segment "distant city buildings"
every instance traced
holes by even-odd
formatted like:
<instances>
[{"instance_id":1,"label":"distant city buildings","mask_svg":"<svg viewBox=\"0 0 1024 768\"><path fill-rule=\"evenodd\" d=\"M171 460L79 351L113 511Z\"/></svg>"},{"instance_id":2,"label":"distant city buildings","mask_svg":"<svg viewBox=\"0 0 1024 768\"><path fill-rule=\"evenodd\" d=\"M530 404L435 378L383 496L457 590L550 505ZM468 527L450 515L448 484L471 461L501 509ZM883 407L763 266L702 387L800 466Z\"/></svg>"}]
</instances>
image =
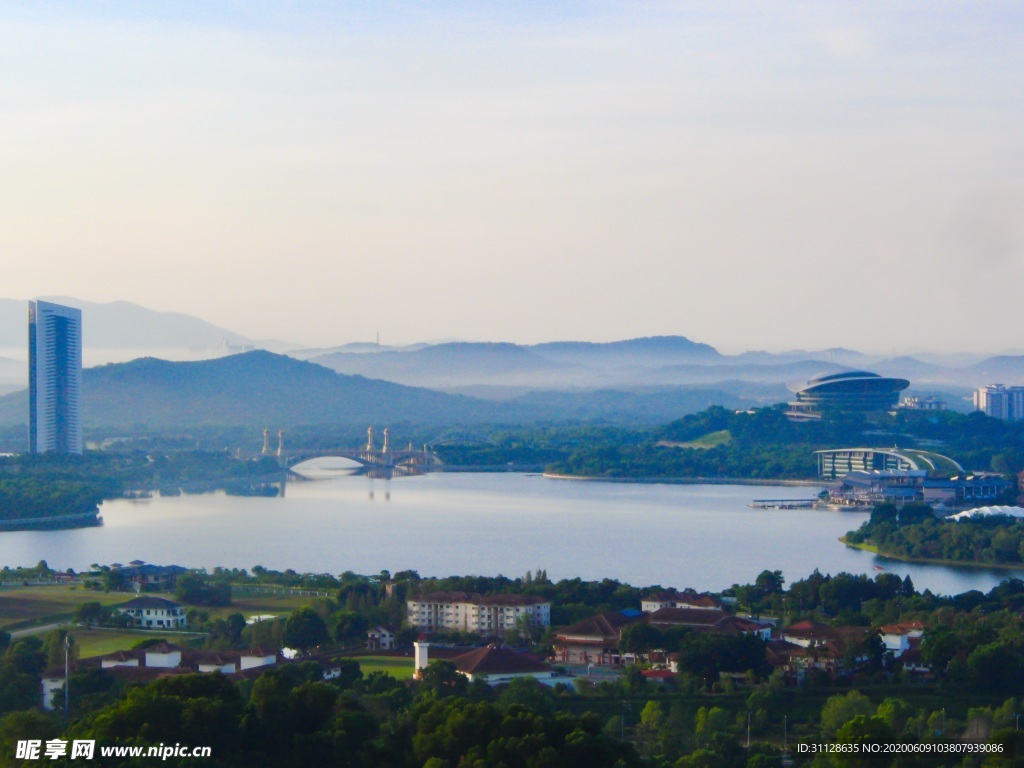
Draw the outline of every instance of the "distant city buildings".
<instances>
[{"instance_id":1,"label":"distant city buildings","mask_svg":"<svg viewBox=\"0 0 1024 768\"><path fill-rule=\"evenodd\" d=\"M864 371L846 371L837 373L817 375L806 382L790 386L797 399L788 404L787 416L791 421L804 422L854 415L860 415L868 418L890 412L896 408L900 392L909 386L909 380L883 377L875 373Z\"/></svg>"},{"instance_id":2,"label":"distant city buildings","mask_svg":"<svg viewBox=\"0 0 1024 768\"><path fill-rule=\"evenodd\" d=\"M1003 420L1015 421L1024 419L1024 386L1005 386L1001 384L993 384L980 388L975 392L973 397L975 409L982 412L991 417Z\"/></svg>"},{"instance_id":3,"label":"distant city buildings","mask_svg":"<svg viewBox=\"0 0 1024 768\"><path fill-rule=\"evenodd\" d=\"M43 453L82 454L83 446L80 413L80 398L82 371L82 331L81 310L44 301L29 301L29 347L30 453Z\"/></svg>"},{"instance_id":4,"label":"distant city buildings","mask_svg":"<svg viewBox=\"0 0 1024 768\"><path fill-rule=\"evenodd\" d=\"M931 397L908 396L904 398L899 407L905 410L928 411L942 411L947 409L947 403L943 400Z\"/></svg>"}]
</instances>

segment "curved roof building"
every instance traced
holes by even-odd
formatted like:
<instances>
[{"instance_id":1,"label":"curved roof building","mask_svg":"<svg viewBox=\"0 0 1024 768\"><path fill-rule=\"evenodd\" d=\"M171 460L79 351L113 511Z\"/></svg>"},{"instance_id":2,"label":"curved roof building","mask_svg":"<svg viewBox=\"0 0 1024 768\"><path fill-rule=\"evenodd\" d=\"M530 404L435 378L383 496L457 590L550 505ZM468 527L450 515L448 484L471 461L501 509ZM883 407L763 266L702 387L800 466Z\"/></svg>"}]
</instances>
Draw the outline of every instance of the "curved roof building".
<instances>
[{"instance_id":1,"label":"curved roof building","mask_svg":"<svg viewBox=\"0 0 1024 768\"><path fill-rule=\"evenodd\" d=\"M883 377L868 371L844 371L836 373L819 374L806 382L789 386L795 392L796 400L789 403L788 417L794 421L808 421L846 414L878 414L893 410L897 404L900 392L909 386L909 380Z\"/></svg>"},{"instance_id":2,"label":"curved roof building","mask_svg":"<svg viewBox=\"0 0 1024 768\"><path fill-rule=\"evenodd\" d=\"M931 477L948 477L965 472L963 467L956 461L946 456L932 452L915 449L856 447L815 451L820 478L835 479L853 472L922 472Z\"/></svg>"}]
</instances>

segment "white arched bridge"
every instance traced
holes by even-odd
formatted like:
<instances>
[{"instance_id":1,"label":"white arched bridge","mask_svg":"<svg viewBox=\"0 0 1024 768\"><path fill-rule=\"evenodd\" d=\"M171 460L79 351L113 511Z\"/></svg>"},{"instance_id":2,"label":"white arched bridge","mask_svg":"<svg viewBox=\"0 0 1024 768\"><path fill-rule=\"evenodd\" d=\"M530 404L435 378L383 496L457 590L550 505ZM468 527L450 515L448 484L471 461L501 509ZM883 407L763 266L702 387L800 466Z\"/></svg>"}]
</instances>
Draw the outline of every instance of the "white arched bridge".
<instances>
[{"instance_id":1,"label":"white arched bridge","mask_svg":"<svg viewBox=\"0 0 1024 768\"><path fill-rule=\"evenodd\" d=\"M261 455L276 455L281 464L289 468L313 459L324 458L341 458L349 460L371 469L384 469L401 468L424 471L442 466L444 462L430 449L430 444L424 445L422 449L415 449L411 443L405 448L397 448L391 445L388 427L382 431L382 440L380 446L376 444L374 430L372 426L367 429L367 440L365 445L358 449L338 448L319 450L300 450L293 453L286 453L284 449L284 430L278 431L277 450L270 450L270 430L263 430L264 439Z\"/></svg>"}]
</instances>

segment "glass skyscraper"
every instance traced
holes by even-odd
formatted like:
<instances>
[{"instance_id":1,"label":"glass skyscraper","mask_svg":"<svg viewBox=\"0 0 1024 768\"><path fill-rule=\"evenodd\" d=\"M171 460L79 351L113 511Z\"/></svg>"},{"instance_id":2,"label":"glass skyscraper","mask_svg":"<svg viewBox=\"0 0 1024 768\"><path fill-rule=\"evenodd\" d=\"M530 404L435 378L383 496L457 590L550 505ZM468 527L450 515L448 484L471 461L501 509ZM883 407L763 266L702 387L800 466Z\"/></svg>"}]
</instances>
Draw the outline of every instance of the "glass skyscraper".
<instances>
[{"instance_id":1,"label":"glass skyscraper","mask_svg":"<svg viewBox=\"0 0 1024 768\"><path fill-rule=\"evenodd\" d=\"M80 414L80 397L82 370L81 310L44 301L29 301L29 383L30 405L30 453L47 453L82 454L83 448Z\"/></svg>"}]
</instances>

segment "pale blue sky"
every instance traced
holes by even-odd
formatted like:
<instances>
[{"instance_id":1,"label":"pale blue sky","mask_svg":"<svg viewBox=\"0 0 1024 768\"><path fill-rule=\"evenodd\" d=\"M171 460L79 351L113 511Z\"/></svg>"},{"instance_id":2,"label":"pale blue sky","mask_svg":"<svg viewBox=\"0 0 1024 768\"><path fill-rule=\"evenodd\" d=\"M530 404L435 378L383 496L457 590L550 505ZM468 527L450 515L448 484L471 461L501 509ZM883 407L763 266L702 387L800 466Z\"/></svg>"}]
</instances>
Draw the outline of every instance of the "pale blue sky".
<instances>
[{"instance_id":1,"label":"pale blue sky","mask_svg":"<svg viewBox=\"0 0 1024 768\"><path fill-rule=\"evenodd\" d=\"M727 349L845 346L876 351L1022 348L1024 267L1024 50L1020 6L1010 3L709 2L5 3L0 12L0 255L5 296L70 295L97 301L128 299L151 307L195 313L245 334L322 345L374 338L393 343L448 337L529 342L567 338L601 340L676 332Z\"/></svg>"}]
</instances>

